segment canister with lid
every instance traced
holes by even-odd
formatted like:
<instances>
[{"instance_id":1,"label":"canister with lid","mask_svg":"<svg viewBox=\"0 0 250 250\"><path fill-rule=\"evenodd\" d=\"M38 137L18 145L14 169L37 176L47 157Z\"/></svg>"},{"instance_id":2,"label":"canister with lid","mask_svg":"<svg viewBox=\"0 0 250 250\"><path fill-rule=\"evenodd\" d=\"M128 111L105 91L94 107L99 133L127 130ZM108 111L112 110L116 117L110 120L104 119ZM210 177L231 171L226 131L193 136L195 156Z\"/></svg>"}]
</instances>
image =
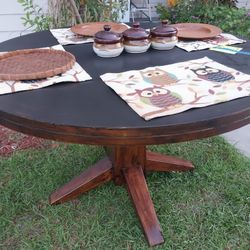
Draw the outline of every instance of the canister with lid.
<instances>
[{"instance_id":1,"label":"canister with lid","mask_svg":"<svg viewBox=\"0 0 250 250\"><path fill-rule=\"evenodd\" d=\"M177 34L177 29L172 26L168 25L168 21L167 20L163 20L165 21L162 21L161 25L156 27L151 30L151 38L152 46L154 49L163 50L168 50L172 49L176 45L178 41Z\"/></svg>"},{"instance_id":2,"label":"canister with lid","mask_svg":"<svg viewBox=\"0 0 250 250\"><path fill-rule=\"evenodd\" d=\"M108 25L104 25L104 30L102 31L97 32L94 37L93 49L96 54L101 57L114 57L119 56L122 52L124 48L122 41L122 35L111 31L111 27Z\"/></svg>"},{"instance_id":3,"label":"canister with lid","mask_svg":"<svg viewBox=\"0 0 250 250\"><path fill-rule=\"evenodd\" d=\"M135 22L133 25L133 27L123 32L123 37L124 41L123 41L125 49L128 53L142 53L147 51L150 46L151 43L150 38L150 33L144 29L140 27L140 23L139 22Z\"/></svg>"}]
</instances>

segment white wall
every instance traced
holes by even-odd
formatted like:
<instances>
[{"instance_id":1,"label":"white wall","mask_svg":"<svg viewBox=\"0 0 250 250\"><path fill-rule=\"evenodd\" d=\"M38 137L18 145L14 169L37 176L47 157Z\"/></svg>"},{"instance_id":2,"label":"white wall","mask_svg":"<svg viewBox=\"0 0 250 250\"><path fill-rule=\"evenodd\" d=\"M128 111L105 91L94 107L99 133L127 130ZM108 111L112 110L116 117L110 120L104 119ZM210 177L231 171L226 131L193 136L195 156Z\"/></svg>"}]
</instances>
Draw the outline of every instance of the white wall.
<instances>
[{"instance_id":1,"label":"white wall","mask_svg":"<svg viewBox=\"0 0 250 250\"><path fill-rule=\"evenodd\" d=\"M26 28L22 23L21 17L24 15L24 11L22 6L16 1L18 0L0 0L0 42L18 36L26 34L32 32L31 30L27 30L27 26ZM45 12L47 9L47 0L35 0L34 2L45 9Z\"/></svg>"}]
</instances>

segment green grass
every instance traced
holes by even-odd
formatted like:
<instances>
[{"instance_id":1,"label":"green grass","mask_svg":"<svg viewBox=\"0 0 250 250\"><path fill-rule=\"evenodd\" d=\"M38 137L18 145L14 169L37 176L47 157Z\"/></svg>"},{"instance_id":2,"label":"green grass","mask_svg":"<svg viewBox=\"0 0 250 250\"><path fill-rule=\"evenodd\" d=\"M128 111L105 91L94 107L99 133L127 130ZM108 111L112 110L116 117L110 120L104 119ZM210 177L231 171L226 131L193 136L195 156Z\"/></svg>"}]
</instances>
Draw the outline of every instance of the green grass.
<instances>
[{"instance_id":1,"label":"green grass","mask_svg":"<svg viewBox=\"0 0 250 250\"><path fill-rule=\"evenodd\" d=\"M80 197L78 202L70 202L51 207L48 203L48 197L51 192L94 163L105 154L99 147L61 144L58 148L39 151L31 151L19 152L9 158L0 158L0 249L111 249L149 249L141 230L140 225L125 188L116 186L111 182L99 187ZM210 139L172 145L156 146L150 148L155 151L183 157L192 161L196 167L194 173L155 173L148 175L147 180L158 217L162 227L166 243L154 249L188 249L192 250L201 249L249 249L250 229L249 223L250 201L250 161L239 154L234 148L218 136Z\"/></svg>"}]
</instances>

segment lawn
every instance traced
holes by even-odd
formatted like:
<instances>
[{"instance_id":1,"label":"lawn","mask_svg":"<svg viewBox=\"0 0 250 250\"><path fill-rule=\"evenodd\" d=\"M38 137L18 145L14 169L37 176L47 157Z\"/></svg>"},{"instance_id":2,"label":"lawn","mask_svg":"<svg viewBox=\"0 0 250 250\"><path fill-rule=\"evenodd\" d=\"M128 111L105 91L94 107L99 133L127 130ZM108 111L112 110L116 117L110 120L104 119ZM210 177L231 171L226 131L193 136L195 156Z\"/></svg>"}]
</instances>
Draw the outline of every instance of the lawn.
<instances>
[{"instance_id":1,"label":"lawn","mask_svg":"<svg viewBox=\"0 0 250 250\"><path fill-rule=\"evenodd\" d=\"M75 200L58 206L49 206L48 197L51 192L94 163L104 155L104 151L99 147L68 144L59 144L58 147L36 150L28 150L16 152L11 157L0 157L0 249L118 249L148 249L146 241L141 230L140 225L125 188L116 186L111 182L91 191ZM250 160L240 155L234 148L218 136L213 138L171 145L152 146L151 150L182 157L191 160L197 169L192 173L154 173L148 175L147 180L158 217L162 227L165 240L165 244L154 248L159 249L249 249L250 229L249 223L250 201Z\"/></svg>"}]
</instances>

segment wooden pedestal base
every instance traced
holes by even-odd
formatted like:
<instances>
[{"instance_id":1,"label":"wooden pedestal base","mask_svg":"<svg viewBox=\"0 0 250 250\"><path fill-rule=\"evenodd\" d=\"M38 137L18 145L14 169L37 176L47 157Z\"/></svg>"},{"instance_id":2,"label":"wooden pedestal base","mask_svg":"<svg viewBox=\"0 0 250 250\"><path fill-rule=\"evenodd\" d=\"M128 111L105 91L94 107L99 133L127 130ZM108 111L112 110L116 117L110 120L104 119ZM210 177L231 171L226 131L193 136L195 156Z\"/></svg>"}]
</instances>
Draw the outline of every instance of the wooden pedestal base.
<instances>
[{"instance_id":1,"label":"wooden pedestal base","mask_svg":"<svg viewBox=\"0 0 250 250\"><path fill-rule=\"evenodd\" d=\"M174 171L184 171L193 170L194 168L191 162L173 157L151 152L146 152L145 146L116 146L107 148L107 153L109 157L103 159L63 186L50 195L50 205L59 204L70 200L108 181L113 180L118 185L125 185L127 188L141 223L145 236L147 239L150 246L154 246L163 243L164 239L162 235L161 229L147 185L145 178L145 172L152 171L163 171L167 172Z\"/></svg>"}]
</instances>

